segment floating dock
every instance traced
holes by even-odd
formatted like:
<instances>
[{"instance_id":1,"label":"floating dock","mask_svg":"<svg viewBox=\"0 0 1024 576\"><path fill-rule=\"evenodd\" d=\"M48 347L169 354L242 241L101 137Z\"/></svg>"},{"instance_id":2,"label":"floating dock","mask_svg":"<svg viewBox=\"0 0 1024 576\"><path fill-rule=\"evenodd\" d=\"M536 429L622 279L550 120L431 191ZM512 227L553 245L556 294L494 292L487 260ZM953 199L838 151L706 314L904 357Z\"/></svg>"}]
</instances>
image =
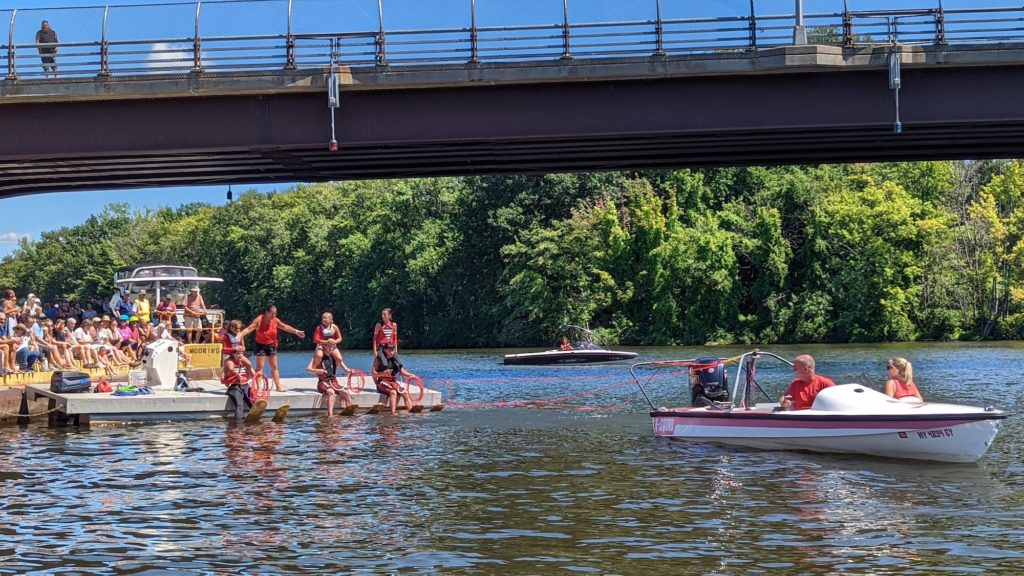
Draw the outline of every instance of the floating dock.
<instances>
[{"instance_id":1,"label":"floating dock","mask_svg":"<svg viewBox=\"0 0 1024 576\"><path fill-rule=\"evenodd\" d=\"M26 414L42 414L46 412L48 403L43 397L26 404L25 397L25 390L27 386L34 385L48 389L53 371L43 371L41 372L11 373L0 377L0 424L13 424L21 419L26 418ZM108 377L111 382L127 382L128 366L115 367L115 375ZM92 381L97 381L105 375L105 370L96 368L79 370L90 375ZM207 371L207 378L212 377L212 371Z\"/></svg>"},{"instance_id":2,"label":"floating dock","mask_svg":"<svg viewBox=\"0 0 1024 576\"><path fill-rule=\"evenodd\" d=\"M50 422L57 425L71 423L81 425L94 423L190 420L234 416L234 403L226 394L226 388L217 380L199 380L190 382L191 387L202 391L182 392L155 390L151 394L132 396L116 396L111 393L77 393L63 394L50 391L49 385L30 384L25 387L25 396L30 405L45 402ZM326 398L316 390L316 380L311 378L283 378L280 383L289 390L285 392L272 392L267 403L267 413L272 415L274 410L286 404L291 406L289 414L326 413ZM371 382L363 392L352 393L354 402L362 409L357 414L364 413L377 404L387 404L387 396L377 393ZM418 394L415 387L412 395L415 404L423 405L423 411L436 411L443 408L440 391L425 389L421 400L416 401ZM338 399L335 406L335 415L340 414L344 404ZM399 410L407 410L403 400L399 398Z\"/></svg>"}]
</instances>

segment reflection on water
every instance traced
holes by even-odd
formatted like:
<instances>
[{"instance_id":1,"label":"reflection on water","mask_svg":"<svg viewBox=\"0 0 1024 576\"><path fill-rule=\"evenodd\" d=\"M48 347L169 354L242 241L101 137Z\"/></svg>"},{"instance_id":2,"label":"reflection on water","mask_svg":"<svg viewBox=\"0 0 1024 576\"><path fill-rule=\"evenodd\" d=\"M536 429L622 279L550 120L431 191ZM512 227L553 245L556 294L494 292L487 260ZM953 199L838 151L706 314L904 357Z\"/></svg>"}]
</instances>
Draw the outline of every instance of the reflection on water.
<instances>
[{"instance_id":1,"label":"reflection on water","mask_svg":"<svg viewBox=\"0 0 1024 576\"><path fill-rule=\"evenodd\" d=\"M1 428L0 479L5 498L0 508L0 574L75 572L310 573L678 573L908 573L1014 571L1024 564L1024 474L1018 442L1024 383L1024 345L986 346L935 345L783 348L788 357L810 348L822 372L839 380L853 380L866 369L880 379L886 357L899 354L913 360L922 390L933 399L1000 406L1013 412L987 456L977 465L932 464L857 457L745 450L654 439L644 409L623 365L544 368L500 366L500 351L405 353L407 364L437 386L448 386L449 408L440 413L350 418L294 417L284 424L241 425L221 420L54 431L41 425ZM708 350L643 349L644 359L703 356ZM281 364L286 375L300 375L306 355L285 355ZM542 400L562 398L545 409L503 407L517 399ZM765 367L761 382L789 382L789 370ZM652 394L673 396L668 382L655 384ZM724 357L740 350L715 350Z\"/></svg>"}]
</instances>

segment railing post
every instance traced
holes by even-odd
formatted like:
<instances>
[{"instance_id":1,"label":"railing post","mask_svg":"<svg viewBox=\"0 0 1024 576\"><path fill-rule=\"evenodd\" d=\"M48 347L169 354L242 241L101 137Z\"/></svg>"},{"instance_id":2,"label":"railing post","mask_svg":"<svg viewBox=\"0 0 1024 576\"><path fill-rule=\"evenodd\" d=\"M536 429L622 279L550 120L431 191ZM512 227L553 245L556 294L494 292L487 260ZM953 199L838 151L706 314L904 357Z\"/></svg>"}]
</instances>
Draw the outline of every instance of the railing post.
<instances>
[{"instance_id":1,"label":"railing post","mask_svg":"<svg viewBox=\"0 0 1024 576\"><path fill-rule=\"evenodd\" d=\"M802 45L807 44L807 37L806 30L804 26L803 11L803 0L796 0L795 9L795 21L793 41L794 45Z\"/></svg>"},{"instance_id":2,"label":"railing post","mask_svg":"<svg viewBox=\"0 0 1024 576\"><path fill-rule=\"evenodd\" d=\"M656 0L656 46L655 56L661 57L665 55L664 44L664 34L662 17L660 7L660 0Z\"/></svg>"},{"instance_id":3,"label":"railing post","mask_svg":"<svg viewBox=\"0 0 1024 576\"><path fill-rule=\"evenodd\" d=\"M285 69L290 70L296 69L295 52L295 41L292 32L292 0L288 0L287 7L287 22L286 45L286 64Z\"/></svg>"},{"instance_id":4,"label":"railing post","mask_svg":"<svg viewBox=\"0 0 1024 576\"><path fill-rule=\"evenodd\" d=\"M8 55L7 53L8 72L5 78L9 80L17 80L16 65L16 55L13 34L17 9L13 9L9 27Z\"/></svg>"},{"instance_id":5,"label":"railing post","mask_svg":"<svg viewBox=\"0 0 1024 576\"><path fill-rule=\"evenodd\" d=\"M749 4L750 6L749 35L749 43L750 41L749 49L756 52L757 46L756 16L755 9L754 0L750 0Z\"/></svg>"},{"instance_id":6,"label":"railing post","mask_svg":"<svg viewBox=\"0 0 1024 576\"><path fill-rule=\"evenodd\" d=\"M561 58L566 59L572 59L570 44L570 32L568 6L568 0L563 0L563 53Z\"/></svg>"},{"instance_id":7,"label":"railing post","mask_svg":"<svg viewBox=\"0 0 1024 576\"><path fill-rule=\"evenodd\" d=\"M102 24L100 50L100 70L97 76L109 76L109 59L108 52L107 29L109 6L105 6L103 15Z\"/></svg>"},{"instance_id":8,"label":"railing post","mask_svg":"<svg viewBox=\"0 0 1024 576\"><path fill-rule=\"evenodd\" d=\"M479 63L478 40L478 34L476 21L475 0L471 0L471 27L470 31L471 55L469 62L474 64Z\"/></svg>"},{"instance_id":9,"label":"railing post","mask_svg":"<svg viewBox=\"0 0 1024 576\"><path fill-rule=\"evenodd\" d=\"M193 57L193 64L192 73L202 73L201 52L200 27L200 15L202 2L200 0L196 5L194 28Z\"/></svg>"},{"instance_id":10,"label":"railing post","mask_svg":"<svg viewBox=\"0 0 1024 576\"><path fill-rule=\"evenodd\" d=\"M936 38L935 43L942 45L946 44L945 28L944 23L944 8L941 0L939 0L938 7L935 18L936 34Z\"/></svg>"},{"instance_id":11,"label":"railing post","mask_svg":"<svg viewBox=\"0 0 1024 576\"><path fill-rule=\"evenodd\" d=\"M376 64L379 66L387 66L386 51L386 44L385 31L383 17L383 0L378 0L379 32L377 38L376 47L377 51L376 56Z\"/></svg>"},{"instance_id":12,"label":"railing post","mask_svg":"<svg viewBox=\"0 0 1024 576\"><path fill-rule=\"evenodd\" d=\"M844 0L843 23L843 46L850 49L853 45L853 29L852 16L848 8L848 4L846 0Z\"/></svg>"}]
</instances>

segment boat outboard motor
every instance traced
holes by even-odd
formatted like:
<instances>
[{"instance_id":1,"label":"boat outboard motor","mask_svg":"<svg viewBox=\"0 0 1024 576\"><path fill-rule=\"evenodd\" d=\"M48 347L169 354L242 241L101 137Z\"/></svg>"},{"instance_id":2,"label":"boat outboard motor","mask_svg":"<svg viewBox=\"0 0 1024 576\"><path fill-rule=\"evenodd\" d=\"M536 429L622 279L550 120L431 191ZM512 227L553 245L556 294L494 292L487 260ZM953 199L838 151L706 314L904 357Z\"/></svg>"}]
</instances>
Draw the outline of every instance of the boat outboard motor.
<instances>
[{"instance_id":1,"label":"boat outboard motor","mask_svg":"<svg viewBox=\"0 0 1024 576\"><path fill-rule=\"evenodd\" d=\"M178 370L179 342L171 340L158 340L147 345L143 351L142 360L147 378L148 386L156 390L171 390L175 387Z\"/></svg>"},{"instance_id":2,"label":"boat outboard motor","mask_svg":"<svg viewBox=\"0 0 1024 576\"><path fill-rule=\"evenodd\" d=\"M716 358L701 358L695 360L690 369L691 395L691 405L697 407L702 406L717 407L715 403L729 403L728 376L724 362Z\"/></svg>"}]
</instances>

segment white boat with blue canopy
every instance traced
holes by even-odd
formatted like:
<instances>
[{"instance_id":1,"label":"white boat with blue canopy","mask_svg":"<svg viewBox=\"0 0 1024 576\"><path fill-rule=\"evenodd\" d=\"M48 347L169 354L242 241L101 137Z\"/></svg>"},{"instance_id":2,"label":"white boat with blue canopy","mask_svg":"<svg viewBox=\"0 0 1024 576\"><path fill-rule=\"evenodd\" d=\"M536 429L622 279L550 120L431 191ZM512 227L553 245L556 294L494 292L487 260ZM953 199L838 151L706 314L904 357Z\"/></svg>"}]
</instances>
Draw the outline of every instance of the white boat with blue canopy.
<instances>
[{"instance_id":1,"label":"white boat with blue canopy","mask_svg":"<svg viewBox=\"0 0 1024 576\"><path fill-rule=\"evenodd\" d=\"M176 305L176 325L180 326L184 325L184 302L192 287L224 282L220 277L200 276L195 267L173 264L143 264L117 269L114 275L114 285L134 301L141 291L145 291L147 296L151 296L151 312L155 317L157 306L169 295ZM191 365L197 368L219 368L221 361L221 343L218 335L224 324L224 310L208 305L206 317L202 331L208 333L208 343L185 345L185 351L192 356Z\"/></svg>"}]
</instances>

